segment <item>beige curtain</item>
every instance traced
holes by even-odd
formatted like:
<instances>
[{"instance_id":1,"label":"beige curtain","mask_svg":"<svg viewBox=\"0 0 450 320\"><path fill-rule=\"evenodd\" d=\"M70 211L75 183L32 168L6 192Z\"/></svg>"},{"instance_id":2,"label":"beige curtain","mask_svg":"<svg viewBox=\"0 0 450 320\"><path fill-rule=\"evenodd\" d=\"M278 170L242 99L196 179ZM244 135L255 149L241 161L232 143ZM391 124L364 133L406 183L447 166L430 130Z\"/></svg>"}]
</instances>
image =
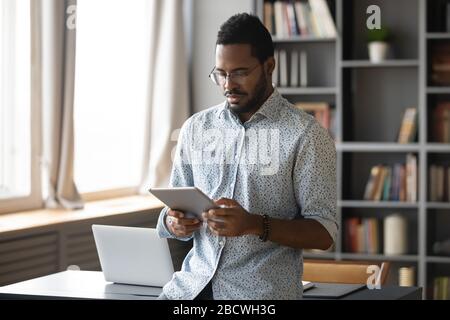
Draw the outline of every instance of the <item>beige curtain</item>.
<instances>
[{"instance_id":1,"label":"beige curtain","mask_svg":"<svg viewBox=\"0 0 450 320\"><path fill-rule=\"evenodd\" d=\"M61 207L70 209L83 208L83 203L74 182L74 139L73 106L74 94L76 30L73 25L74 19L73 9L76 4L76 0L41 0L42 8L42 92L44 140L43 147L43 161L47 174L43 174L48 191L48 196L46 203L48 207Z\"/></svg>"},{"instance_id":2,"label":"beige curtain","mask_svg":"<svg viewBox=\"0 0 450 320\"><path fill-rule=\"evenodd\" d=\"M188 116L189 112L188 73L188 62L185 45L185 33L183 19L183 1L177 0L152 0L150 7L151 12L150 25L150 43L149 60L150 58L148 97L148 133L146 137L146 157L144 161L143 180L141 186L141 192L145 194L150 186L156 187L167 186L169 179L172 165L171 154L176 142L176 133Z\"/></svg>"}]
</instances>

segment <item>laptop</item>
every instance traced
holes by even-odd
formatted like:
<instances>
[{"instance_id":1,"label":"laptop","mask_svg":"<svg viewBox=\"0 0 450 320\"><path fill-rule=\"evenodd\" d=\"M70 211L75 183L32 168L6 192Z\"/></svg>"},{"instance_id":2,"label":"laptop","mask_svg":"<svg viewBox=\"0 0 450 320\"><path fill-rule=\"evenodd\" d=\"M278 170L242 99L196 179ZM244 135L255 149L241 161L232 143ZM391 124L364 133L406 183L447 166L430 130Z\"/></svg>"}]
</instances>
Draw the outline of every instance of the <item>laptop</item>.
<instances>
[{"instance_id":1,"label":"laptop","mask_svg":"<svg viewBox=\"0 0 450 320\"><path fill-rule=\"evenodd\" d=\"M314 287L307 291L303 293L303 298L323 298L334 299L341 298L358 290L365 288L367 286L364 284L348 284L326 283L314 283Z\"/></svg>"},{"instance_id":2,"label":"laptop","mask_svg":"<svg viewBox=\"0 0 450 320\"><path fill-rule=\"evenodd\" d=\"M95 242L102 270L106 281L124 285L133 285L157 287L163 287L173 276L174 270L167 240L159 238L156 229L103 225L92 225ZM133 292L136 288L129 289Z\"/></svg>"}]
</instances>

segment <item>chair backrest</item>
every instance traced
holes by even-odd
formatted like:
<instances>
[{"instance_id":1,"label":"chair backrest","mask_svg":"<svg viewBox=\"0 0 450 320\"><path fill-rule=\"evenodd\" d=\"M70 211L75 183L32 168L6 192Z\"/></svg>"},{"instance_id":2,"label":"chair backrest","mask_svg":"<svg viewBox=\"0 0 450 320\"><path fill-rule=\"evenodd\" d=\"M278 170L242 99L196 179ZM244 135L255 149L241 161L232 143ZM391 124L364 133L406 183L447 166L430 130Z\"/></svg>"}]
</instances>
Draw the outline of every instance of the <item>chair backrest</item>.
<instances>
[{"instance_id":1,"label":"chair backrest","mask_svg":"<svg viewBox=\"0 0 450 320\"><path fill-rule=\"evenodd\" d=\"M366 284L368 279L373 273L368 272L368 267L371 265L378 265L380 268L380 272L379 276L381 285L385 284L390 267L390 263L389 262L355 261L316 260L305 259L303 266L303 276L302 280L314 282L337 283L360 284Z\"/></svg>"}]
</instances>

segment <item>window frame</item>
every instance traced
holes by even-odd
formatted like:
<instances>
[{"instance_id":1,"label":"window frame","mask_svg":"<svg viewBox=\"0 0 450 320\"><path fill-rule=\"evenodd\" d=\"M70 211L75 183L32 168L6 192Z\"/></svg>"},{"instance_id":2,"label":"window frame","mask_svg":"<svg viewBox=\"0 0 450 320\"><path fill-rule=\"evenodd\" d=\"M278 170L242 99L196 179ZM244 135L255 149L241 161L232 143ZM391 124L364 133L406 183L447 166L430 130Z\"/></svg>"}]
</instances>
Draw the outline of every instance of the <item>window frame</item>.
<instances>
[{"instance_id":1,"label":"window frame","mask_svg":"<svg viewBox=\"0 0 450 320\"><path fill-rule=\"evenodd\" d=\"M80 194L84 202L105 200L117 198L130 196L139 195L139 188L137 187L130 187L128 188L120 188L90 192L82 193Z\"/></svg>"},{"instance_id":2,"label":"window frame","mask_svg":"<svg viewBox=\"0 0 450 320\"><path fill-rule=\"evenodd\" d=\"M126 185L114 188L106 189L101 189L93 191L81 192L79 188L78 190L81 197L84 202L97 201L112 199L116 198L132 196L141 195L141 185L143 177L141 176L140 181L135 185ZM142 144L143 152L141 160L140 159L141 172L142 176L144 174L145 163L148 163L148 142ZM144 132L148 134L150 131L150 121L144 121ZM74 171L75 173L75 165L76 149L74 143ZM148 120L149 115L149 111L147 109L145 112L145 116ZM149 36L148 30L146 31L147 39ZM76 174L74 173L74 179L76 184ZM146 50L149 50L149 45L147 44ZM74 89L74 101L76 93ZM146 91L145 95L146 97L148 93ZM74 102L74 109L75 107L75 100ZM147 30L149 29L147 25ZM148 20L146 23L148 24Z\"/></svg>"},{"instance_id":3,"label":"window frame","mask_svg":"<svg viewBox=\"0 0 450 320\"><path fill-rule=\"evenodd\" d=\"M40 88L41 70L41 44L39 37L41 29L40 20L40 10L39 1L29 0L30 4L30 55L31 63L30 78L31 82L30 87L30 151L30 180L30 194L27 196L0 199L0 214L43 208L43 202L41 188L40 158L41 150L41 92Z\"/></svg>"}]
</instances>

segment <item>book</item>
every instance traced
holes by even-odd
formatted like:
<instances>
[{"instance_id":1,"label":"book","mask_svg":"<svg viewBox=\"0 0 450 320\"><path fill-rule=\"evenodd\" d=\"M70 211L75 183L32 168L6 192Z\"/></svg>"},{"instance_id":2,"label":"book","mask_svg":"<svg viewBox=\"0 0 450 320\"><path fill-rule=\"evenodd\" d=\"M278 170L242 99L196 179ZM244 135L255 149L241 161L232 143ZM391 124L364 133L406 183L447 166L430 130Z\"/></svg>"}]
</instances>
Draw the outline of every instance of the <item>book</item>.
<instances>
[{"instance_id":1,"label":"book","mask_svg":"<svg viewBox=\"0 0 450 320\"><path fill-rule=\"evenodd\" d=\"M431 79L434 85L441 85L445 86L450 85L450 45L447 43L441 43L433 45L431 55Z\"/></svg>"},{"instance_id":2,"label":"book","mask_svg":"<svg viewBox=\"0 0 450 320\"><path fill-rule=\"evenodd\" d=\"M273 21L274 14L273 3L271 2L266 1L265 3L264 1L264 14L263 21L264 25L273 36L275 33L275 29L273 23L274 19Z\"/></svg>"},{"instance_id":3,"label":"book","mask_svg":"<svg viewBox=\"0 0 450 320\"><path fill-rule=\"evenodd\" d=\"M310 35L318 37L335 37L337 33L335 23L330 8L325 0L285 1L278 0L276 1L264 1L263 12L263 24L272 35L282 38L299 35L303 36Z\"/></svg>"},{"instance_id":4,"label":"book","mask_svg":"<svg viewBox=\"0 0 450 320\"><path fill-rule=\"evenodd\" d=\"M399 182L400 180L399 197L399 201L406 201L406 169L404 165L401 165L400 168L400 175Z\"/></svg>"},{"instance_id":5,"label":"book","mask_svg":"<svg viewBox=\"0 0 450 320\"><path fill-rule=\"evenodd\" d=\"M274 51L275 67L273 71L272 77L272 81L274 85L274 86L278 86L279 80L279 67L280 69L279 62L279 50L276 50Z\"/></svg>"},{"instance_id":6,"label":"book","mask_svg":"<svg viewBox=\"0 0 450 320\"><path fill-rule=\"evenodd\" d=\"M327 4L324 0L309 0L309 4L311 8L312 13L315 17L315 19L321 30L320 31L321 36L326 37L336 37L336 28L331 13Z\"/></svg>"},{"instance_id":7,"label":"book","mask_svg":"<svg viewBox=\"0 0 450 320\"><path fill-rule=\"evenodd\" d=\"M433 111L433 140L437 142L448 143L450 142L450 102L440 102Z\"/></svg>"},{"instance_id":8,"label":"book","mask_svg":"<svg viewBox=\"0 0 450 320\"><path fill-rule=\"evenodd\" d=\"M386 173L383 189L383 193L382 200L387 201L391 200L390 199L391 193L392 170L392 168L390 167L385 167Z\"/></svg>"},{"instance_id":9,"label":"book","mask_svg":"<svg viewBox=\"0 0 450 320\"><path fill-rule=\"evenodd\" d=\"M370 173L368 180L366 184L365 190L363 198L365 200L369 200L369 201L373 199L374 190L376 189L377 180L379 175L380 170L380 166L376 165L371 168Z\"/></svg>"},{"instance_id":10,"label":"book","mask_svg":"<svg viewBox=\"0 0 450 320\"><path fill-rule=\"evenodd\" d=\"M415 138L417 125L416 123L417 121L417 113L416 108L407 108L404 112L403 118L399 132L398 139L398 143L404 144L407 143L413 142Z\"/></svg>"},{"instance_id":11,"label":"book","mask_svg":"<svg viewBox=\"0 0 450 320\"><path fill-rule=\"evenodd\" d=\"M288 80L287 61L287 54L286 50L280 50L279 53L279 86L282 87L287 87L288 85Z\"/></svg>"},{"instance_id":12,"label":"book","mask_svg":"<svg viewBox=\"0 0 450 320\"><path fill-rule=\"evenodd\" d=\"M433 292L433 299L436 300L450 300L450 277L442 276L438 277L435 277L433 283L434 281Z\"/></svg>"},{"instance_id":13,"label":"book","mask_svg":"<svg viewBox=\"0 0 450 320\"><path fill-rule=\"evenodd\" d=\"M375 201L379 201L382 200L383 190L387 173L387 171L385 166L380 166L380 170L379 177L378 176L379 181L377 181L377 186L372 199Z\"/></svg>"},{"instance_id":14,"label":"book","mask_svg":"<svg viewBox=\"0 0 450 320\"><path fill-rule=\"evenodd\" d=\"M293 87L298 87L299 83L299 56L298 51L294 50L291 52L290 71L290 86Z\"/></svg>"},{"instance_id":15,"label":"book","mask_svg":"<svg viewBox=\"0 0 450 320\"><path fill-rule=\"evenodd\" d=\"M449 32L450 32L450 3L446 3L446 31Z\"/></svg>"},{"instance_id":16,"label":"book","mask_svg":"<svg viewBox=\"0 0 450 320\"><path fill-rule=\"evenodd\" d=\"M292 28L291 23L292 23L289 16L288 7L289 7L288 3L282 2L283 20L284 28L286 31L285 36L289 37L295 34L292 33Z\"/></svg>"},{"instance_id":17,"label":"book","mask_svg":"<svg viewBox=\"0 0 450 320\"><path fill-rule=\"evenodd\" d=\"M326 37L326 35L319 17L313 11L310 3L305 3L307 10L311 27L313 35L317 37Z\"/></svg>"},{"instance_id":18,"label":"book","mask_svg":"<svg viewBox=\"0 0 450 320\"><path fill-rule=\"evenodd\" d=\"M300 54L300 86L303 87L307 87L308 85L308 70L307 59L307 55L305 51L301 51Z\"/></svg>"},{"instance_id":19,"label":"book","mask_svg":"<svg viewBox=\"0 0 450 320\"><path fill-rule=\"evenodd\" d=\"M285 4L286 6L287 17L290 33L288 33L292 36L293 35L299 35L298 27L297 22L295 15L295 10L293 2L290 2Z\"/></svg>"},{"instance_id":20,"label":"book","mask_svg":"<svg viewBox=\"0 0 450 320\"><path fill-rule=\"evenodd\" d=\"M279 1L275 1L273 6L274 10L275 24L275 35L278 37L283 37L287 36L287 32L285 31L283 15L283 3Z\"/></svg>"},{"instance_id":21,"label":"book","mask_svg":"<svg viewBox=\"0 0 450 320\"><path fill-rule=\"evenodd\" d=\"M417 157L413 154L409 153L408 155L407 153L406 168L406 200L412 202L416 202L417 200Z\"/></svg>"},{"instance_id":22,"label":"book","mask_svg":"<svg viewBox=\"0 0 450 320\"><path fill-rule=\"evenodd\" d=\"M330 120L331 116L330 108L329 104L325 102L297 102L296 104L295 102L295 107L304 111L314 116L319 123L326 129L330 129L331 118Z\"/></svg>"},{"instance_id":23,"label":"book","mask_svg":"<svg viewBox=\"0 0 450 320\"><path fill-rule=\"evenodd\" d=\"M305 15L306 13L304 7L304 5L300 2L295 2L294 4L296 16L297 18L299 31L301 36L306 36L310 34L310 31L308 30L307 19Z\"/></svg>"}]
</instances>

